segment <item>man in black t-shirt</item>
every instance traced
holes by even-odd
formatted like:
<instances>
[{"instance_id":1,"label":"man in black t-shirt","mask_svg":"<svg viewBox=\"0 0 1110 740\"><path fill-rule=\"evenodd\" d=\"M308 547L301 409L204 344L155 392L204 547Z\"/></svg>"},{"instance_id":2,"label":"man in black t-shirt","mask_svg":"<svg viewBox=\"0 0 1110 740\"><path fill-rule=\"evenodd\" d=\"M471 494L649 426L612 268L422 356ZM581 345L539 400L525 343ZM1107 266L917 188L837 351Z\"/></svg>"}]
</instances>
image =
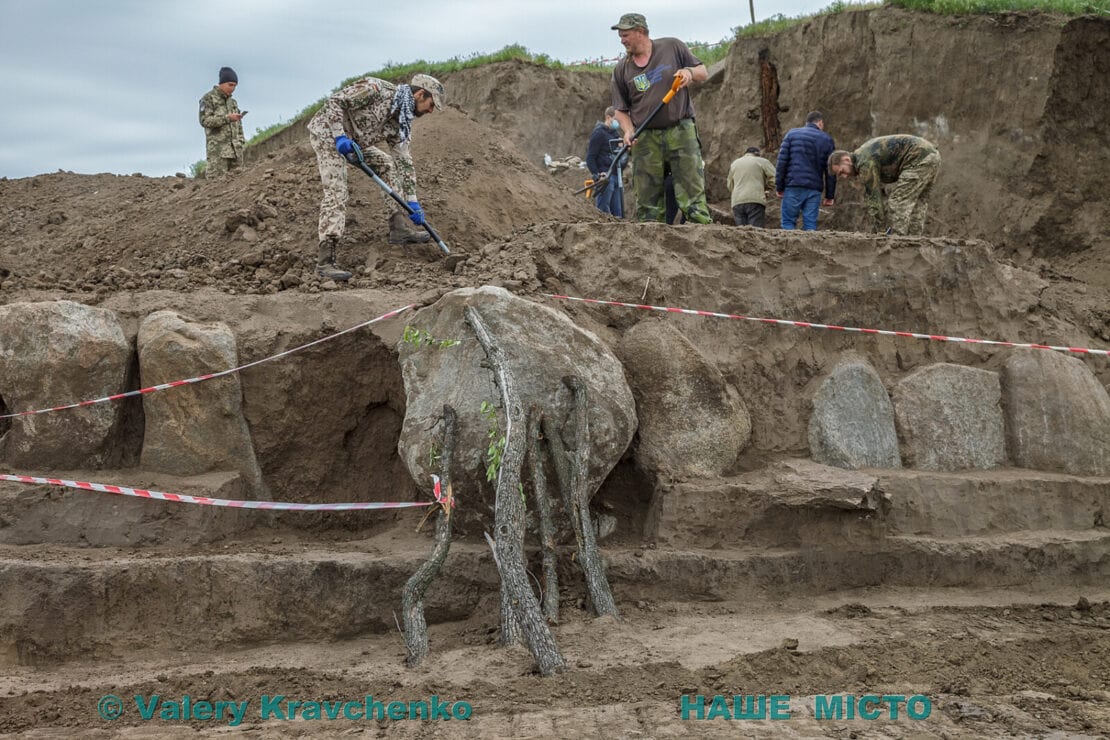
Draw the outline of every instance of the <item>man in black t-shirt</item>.
<instances>
[{"instance_id":1,"label":"man in black t-shirt","mask_svg":"<svg viewBox=\"0 0 1110 740\"><path fill-rule=\"evenodd\" d=\"M674 98L655 115L631 148L634 187L636 195L636 221L665 221L664 168L668 168L672 176L678 206L689 222L711 224L705 193L704 166L694 120L694 108L687 88L691 81L704 82L708 77L707 69L680 40L673 38L650 39L645 16L635 13L624 14L612 29L617 30L627 53L614 70L611 84L612 102L625 144L632 145L632 134L662 101L676 76L680 79L680 87Z\"/></svg>"}]
</instances>

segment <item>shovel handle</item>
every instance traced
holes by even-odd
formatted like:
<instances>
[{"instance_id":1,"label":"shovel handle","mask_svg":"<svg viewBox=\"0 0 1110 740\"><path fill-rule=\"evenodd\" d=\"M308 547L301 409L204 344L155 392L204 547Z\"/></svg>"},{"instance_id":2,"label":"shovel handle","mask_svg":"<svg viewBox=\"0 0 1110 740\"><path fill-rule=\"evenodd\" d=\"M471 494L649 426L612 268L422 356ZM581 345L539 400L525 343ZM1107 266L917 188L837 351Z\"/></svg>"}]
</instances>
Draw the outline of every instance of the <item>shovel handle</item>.
<instances>
[{"instance_id":1,"label":"shovel handle","mask_svg":"<svg viewBox=\"0 0 1110 740\"><path fill-rule=\"evenodd\" d=\"M354 142L354 152L344 155L348 162L362 170L372 178L407 214L412 215L414 211L403 198L402 198L366 164L360 147ZM450 250L440 236L426 221L422 226L445 254L450 254Z\"/></svg>"},{"instance_id":2,"label":"shovel handle","mask_svg":"<svg viewBox=\"0 0 1110 740\"><path fill-rule=\"evenodd\" d=\"M670 89L663 97L663 103L665 104L671 101L677 93L681 85L681 77L676 73Z\"/></svg>"}]
</instances>

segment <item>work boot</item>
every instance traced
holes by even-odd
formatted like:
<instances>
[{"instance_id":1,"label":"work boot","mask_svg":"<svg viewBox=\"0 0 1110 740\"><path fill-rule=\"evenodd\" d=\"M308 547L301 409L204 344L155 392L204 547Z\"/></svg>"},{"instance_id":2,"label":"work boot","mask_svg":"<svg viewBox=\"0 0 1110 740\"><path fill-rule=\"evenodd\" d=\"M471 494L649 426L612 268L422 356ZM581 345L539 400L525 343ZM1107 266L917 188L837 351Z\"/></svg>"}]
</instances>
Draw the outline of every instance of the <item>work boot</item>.
<instances>
[{"instance_id":1,"label":"work boot","mask_svg":"<svg viewBox=\"0 0 1110 740\"><path fill-rule=\"evenodd\" d=\"M335 250L337 239L329 236L320 242L316 271L319 276L323 278L340 282L347 282L351 277L351 273L341 269L335 263Z\"/></svg>"},{"instance_id":2,"label":"work boot","mask_svg":"<svg viewBox=\"0 0 1110 740\"><path fill-rule=\"evenodd\" d=\"M430 235L424 230L413 225L406 215L395 210L390 217L390 227L388 243L393 244L413 244L426 243L430 241Z\"/></svg>"}]
</instances>

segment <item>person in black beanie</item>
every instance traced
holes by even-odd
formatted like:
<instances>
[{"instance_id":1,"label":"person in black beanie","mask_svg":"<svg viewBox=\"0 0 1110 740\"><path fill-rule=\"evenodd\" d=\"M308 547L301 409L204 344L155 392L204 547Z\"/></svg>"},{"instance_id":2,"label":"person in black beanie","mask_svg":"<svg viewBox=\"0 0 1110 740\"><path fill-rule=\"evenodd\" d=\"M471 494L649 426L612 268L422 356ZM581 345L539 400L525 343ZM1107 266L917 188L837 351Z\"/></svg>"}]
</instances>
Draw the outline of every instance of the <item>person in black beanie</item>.
<instances>
[{"instance_id":1,"label":"person in black beanie","mask_svg":"<svg viewBox=\"0 0 1110 740\"><path fill-rule=\"evenodd\" d=\"M242 165L245 146L245 139L241 121L246 112L240 112L237 103L232 96L238 84L238 77L231 67L221 67L218 75L219 83L200 99L199 121L206 133L206 166L205 177L209 179L217 178Z\"/></svg>"}]
</instances>

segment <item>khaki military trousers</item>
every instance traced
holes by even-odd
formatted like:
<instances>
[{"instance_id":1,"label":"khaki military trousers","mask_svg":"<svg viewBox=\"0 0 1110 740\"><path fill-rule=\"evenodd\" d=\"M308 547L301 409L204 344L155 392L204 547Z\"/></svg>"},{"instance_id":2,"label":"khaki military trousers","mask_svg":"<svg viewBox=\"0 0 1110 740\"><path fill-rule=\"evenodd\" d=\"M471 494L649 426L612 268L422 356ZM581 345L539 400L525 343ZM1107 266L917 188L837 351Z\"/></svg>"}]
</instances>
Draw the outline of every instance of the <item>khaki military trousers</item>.
<instances>
[{"instance_id":1,"label":"khaki military trousers","mask_svg":"<svg viewBox=\"0 0 1110 740\"><path fill-rule=\"evenodd\" d=\"M336 151L333 137L320 138L310 132L310 142L315 152L323 189L318 225L318 237L321 242L330 237L341 238L345 231L345 211L349 196L347 176L352 166ZM366 164L397 192L401 192L393 160L387 153L375 147L361 147ZM397 208L392 199L383 190L383 196L388 208Z\"/></svg>"},{"instance_id":2,"label":"khaki military trousers","mask_svg":"<svg viewBox=\"0 0 1110 740\"><path fill-rule=\"evenodd\" d=\"M940 162L940 154L935 152L926 156L919 162L903 170L890 190L887 206L893 233L912 235L923 235L928 206L928 198L939 170Z\"/></svg>"}]
</instances>

